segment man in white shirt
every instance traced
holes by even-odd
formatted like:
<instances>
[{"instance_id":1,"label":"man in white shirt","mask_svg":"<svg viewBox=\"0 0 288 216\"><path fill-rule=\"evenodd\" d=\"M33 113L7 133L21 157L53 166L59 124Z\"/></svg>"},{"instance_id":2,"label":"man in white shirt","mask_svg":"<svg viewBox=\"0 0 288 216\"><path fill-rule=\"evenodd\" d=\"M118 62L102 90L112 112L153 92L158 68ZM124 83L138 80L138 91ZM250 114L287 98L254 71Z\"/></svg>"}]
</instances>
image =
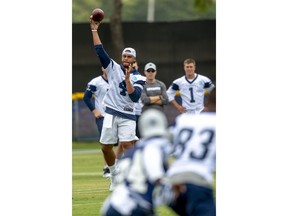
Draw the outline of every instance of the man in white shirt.
<instances>
[{"instance_id":1,"label":"man in white shirt","mask_svg":"<svg viewBox=\"0 0 288 216\"><path fill-rule=\"evenodd\" d=\"M111 174L111 182L109 190L113 191L115 183L115 179L119 171L115 165L116 157L112 147L119 141L119 147L121 147L124 153L130 148L133 147L136 133L136 118L135 114L134 103L138 101L141 95L145 81L139 73L133 68L133 64L136 60L136 50L130 47L125 48L122 53L122 62L119 64L109 57L104 48L98 34L99 22L94 22L91 15L90 18L90 26L93 38L93 42L95 50L103 68L106 70L109 83L109 89L104 98L105 112L105 116L103 124L102 133L100 139L103 154Z\"/></svg>"},{"instance_id":2,"label":"man in white shirt","mask_svg":"<svg viewBox=\"0 0 288 216\"><path fill-rule=\"evenodd\" d=\"M185 75L173 81L170 87L168 88L167 93L169 100L176 109L181 113L189 112L194 114L198 114L204 110L204 95L208 93L215 87L211 80L207 77L196 73L196 61L190 58L185 60L184 61L184 67ZM182 105L178 103L175 99L175 94L179 90L182 101Z\"/></svg>"}]
</instances>

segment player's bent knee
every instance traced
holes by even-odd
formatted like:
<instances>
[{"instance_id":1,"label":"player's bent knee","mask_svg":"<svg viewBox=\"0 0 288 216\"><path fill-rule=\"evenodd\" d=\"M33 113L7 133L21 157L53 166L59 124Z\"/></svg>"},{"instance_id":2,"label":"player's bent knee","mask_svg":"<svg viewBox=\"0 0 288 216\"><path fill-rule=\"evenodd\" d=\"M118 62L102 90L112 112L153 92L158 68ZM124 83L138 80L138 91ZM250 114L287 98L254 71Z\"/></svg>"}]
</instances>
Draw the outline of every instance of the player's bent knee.
<instances>
[{"instance_id":1,"label":"player's bent knee","mask_svg":"<svg viewBox=\"0 0 288 216\"><path fill-rule=\"evenodd\" d=\"M121 142L120 146L121 145L123 149L123 151L125 151L134 146L134 141L130 141L132 142Z\"/></svg>"},{"instance_id":2,"label":"player's bent knee","mask_svg":"<svg viewBox=\"0 0 288 216\"><path fill-rule=\"evenodd\" d=\"M113 144L109 145L111 144L107 145L102 144L101 147L102 152L108 152L112 150L113 150Z\"/></svg>"}]
</instances>

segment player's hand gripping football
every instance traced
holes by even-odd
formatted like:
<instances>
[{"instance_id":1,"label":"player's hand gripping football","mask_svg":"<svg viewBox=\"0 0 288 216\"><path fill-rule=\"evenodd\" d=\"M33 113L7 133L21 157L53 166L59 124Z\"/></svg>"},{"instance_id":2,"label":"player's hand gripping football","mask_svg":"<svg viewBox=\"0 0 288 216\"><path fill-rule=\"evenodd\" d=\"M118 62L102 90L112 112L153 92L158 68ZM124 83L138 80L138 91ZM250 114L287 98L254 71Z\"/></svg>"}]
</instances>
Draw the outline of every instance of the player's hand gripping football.
<instances>
[{"instance_id":1,"label":"player's hand gripping football","mask_svg":"<svg viewBox=\"0 0 288 216\"><path fill-rule=\"evenodd\" d=\"M98 28L101 22L94 21L92 18L93 17L91 14L90 19L90 26L91 30L98 30Z\"/></svg>"}]
</instances>

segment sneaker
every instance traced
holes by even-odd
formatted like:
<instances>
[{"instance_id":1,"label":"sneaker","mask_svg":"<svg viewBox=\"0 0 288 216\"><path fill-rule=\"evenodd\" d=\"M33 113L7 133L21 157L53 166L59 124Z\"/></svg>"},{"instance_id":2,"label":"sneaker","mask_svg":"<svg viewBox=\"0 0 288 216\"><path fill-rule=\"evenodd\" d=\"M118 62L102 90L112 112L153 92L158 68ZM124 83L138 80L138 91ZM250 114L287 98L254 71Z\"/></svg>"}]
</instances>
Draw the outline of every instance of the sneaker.
<instances>
[{"instance_id":1,"label":"sneaker","mask_svg":"<svg viewBox=\"0 0 288 216\"><path fill-rule=\"evenodd\" d=\"M114 190L118 183L117 180L117 176L119 173L120 172L118 168L116 171L115 169L115 172L110 175L110 185L109 190L112 192Z\"/></svg>"},{"instance_id":2,"label":"sneaker","mask_svg":"<svg viewBox=\"0 0 288 216\"><path fill-rule=\"evenodd\" d=\"M110 177L111 176L110 171L108 167L104 167L103 170L103 177L106 178Z\"/></svg>"},{"instance_id":3,"label":"sneaker","mask_svg":"<svg viewBox=\"0 0 288 216\"><path fill-rule=\"evenodd\" d=\"M110 182L109 191L112 192L113 192L116 186L114 186L116 185L111 182L113 181Z\"/></svg>"}]
</instances>

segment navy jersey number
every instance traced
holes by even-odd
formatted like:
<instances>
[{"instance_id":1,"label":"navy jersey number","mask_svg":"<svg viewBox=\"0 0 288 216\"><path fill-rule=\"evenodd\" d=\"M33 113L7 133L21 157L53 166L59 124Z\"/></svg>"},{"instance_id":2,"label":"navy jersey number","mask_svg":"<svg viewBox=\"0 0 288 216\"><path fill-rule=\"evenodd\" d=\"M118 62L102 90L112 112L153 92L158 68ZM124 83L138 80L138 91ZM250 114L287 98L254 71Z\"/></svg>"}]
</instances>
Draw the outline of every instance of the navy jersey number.
<instances>
[{"instance_id":1,"label":"navy jersey number","mask_svg":"<svg viewBox=\"0 0 288 216\"><path fill-rule=\"evenodd\" d=\"M203 129L199 134L201 142L201 153L198 153L197 156L193 150L190 151L189 156L190 158L198 160L204 160L209 150L209 146L212 142L214 138L215 134L215 131L210 129ZM185 149L186 143L190 141L193 142L192 138L194 133L192 129L187 128L183 128L179 133L179 142L178 142L181 147L181 155Z\"/></svg>"},{"instance_id":2,"label":"navy jersey number","mask_svg":"<svg viewBox=\"0 0 288 216\"><path fill-rule=\"evenodd\" d=\"M126 88L126 84L124 80L120 83L119 82L120 93L122 96L126 96L127 89Z\"/></svg>"},{"instance_id":3,"label":"navy jersey number","mask_svg":"<svg viewBox=\"0 0 288 216\"><path fill-rule=\"evenodd\" d=\"M193 88L191 88L193 87L189 88L190 94L191 97L190 102L193 103L195 102L193 94Z\"/></svg>"}]
</instances>

